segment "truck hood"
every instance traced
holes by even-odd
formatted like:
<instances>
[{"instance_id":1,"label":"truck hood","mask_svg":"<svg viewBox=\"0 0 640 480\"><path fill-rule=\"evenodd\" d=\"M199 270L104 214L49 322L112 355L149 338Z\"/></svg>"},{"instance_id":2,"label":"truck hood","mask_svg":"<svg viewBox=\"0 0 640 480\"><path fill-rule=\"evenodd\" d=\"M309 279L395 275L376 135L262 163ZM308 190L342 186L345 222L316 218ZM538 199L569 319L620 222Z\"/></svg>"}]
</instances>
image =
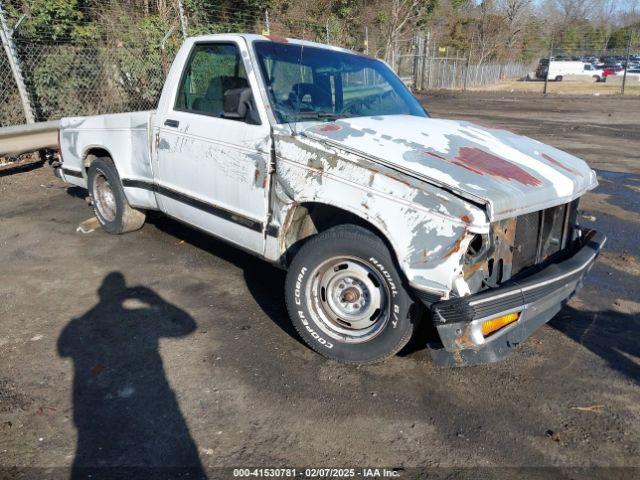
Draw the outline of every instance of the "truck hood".
<instances>
[{"instance_id":1,"label":"truck hood","mask_svg":"<svg viewBox=\"0 0 640 480\"><path fill-rule=\"evenodd\" d=\"M462 121L436 119L404 115L353 118L315 125L304 130L303 134L310 138L351 152L402 172L448 189L471 201L486 204L490 221L498 220L540 210L572 201L597 185L595 172L581 159L533 139L504 130Z\"/></svg>"}]
</instances>

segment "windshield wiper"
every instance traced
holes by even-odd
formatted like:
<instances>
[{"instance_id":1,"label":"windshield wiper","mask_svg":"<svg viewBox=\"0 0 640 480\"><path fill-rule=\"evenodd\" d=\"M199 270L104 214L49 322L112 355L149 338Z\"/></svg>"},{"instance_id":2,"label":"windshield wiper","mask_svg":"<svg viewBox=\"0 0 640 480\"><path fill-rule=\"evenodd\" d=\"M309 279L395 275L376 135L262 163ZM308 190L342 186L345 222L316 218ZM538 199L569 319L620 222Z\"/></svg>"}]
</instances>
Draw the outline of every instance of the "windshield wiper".
<instances>
[{"instance_id":1,"label":"windshield wiper","mask_svg":"<svg viewBox=\"0 0 640 480\"><path fill-rule=\"evenodd\" d=\"M334 119L345 118L346 115L338 113L322 111L313 111L311 112L296 112L289 115L292 117L306 118L327 119Z\"/></svg>"}]
</instances>

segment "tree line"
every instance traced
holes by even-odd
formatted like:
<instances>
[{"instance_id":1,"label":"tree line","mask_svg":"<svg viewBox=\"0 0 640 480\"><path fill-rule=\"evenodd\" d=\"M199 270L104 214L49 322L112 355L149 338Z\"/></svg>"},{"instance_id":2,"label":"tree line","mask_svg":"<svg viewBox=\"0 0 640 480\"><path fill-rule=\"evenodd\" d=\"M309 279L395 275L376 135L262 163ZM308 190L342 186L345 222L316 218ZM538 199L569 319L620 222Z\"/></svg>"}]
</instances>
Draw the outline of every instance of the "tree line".
<instances>
[{"instance_id":1,"label":"tree line","mask_svg":"<svg viewBox=\"0 0 640 480\"><path fill-rule=\"evenodd\" d=\"M604 51L608 49L624 49L630 37L636 45L640 42L640 0L181 0L188 35L229 31L269 32L324 41L366 51L386 59L412 48L417 34L428 35L434 46L462 51L473 50L480 59L528 59L553 45L554 49L567 53ZM178 0L1 0L12 22L16 22L22 15L26 15L15 35L22 40L48 42L92 42L101 41L125 45L140 42L145 35L160 39L172 27L179 29Z\"/></svg>"}]
</instances>

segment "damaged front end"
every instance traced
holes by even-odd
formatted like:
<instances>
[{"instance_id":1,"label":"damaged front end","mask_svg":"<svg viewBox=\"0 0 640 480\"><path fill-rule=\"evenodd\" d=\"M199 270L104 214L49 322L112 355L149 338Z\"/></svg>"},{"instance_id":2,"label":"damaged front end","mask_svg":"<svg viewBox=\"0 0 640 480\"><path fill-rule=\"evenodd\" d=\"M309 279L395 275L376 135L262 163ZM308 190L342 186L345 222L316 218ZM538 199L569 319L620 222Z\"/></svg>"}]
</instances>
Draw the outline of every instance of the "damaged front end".
<instances>
[{"instance_id":1,"label":"damaged front end","mask_svg":"<svg viewBox=\"0 0 640 480\"><path fill-rule=\"evenodd\" d=\"M476 235L470 243L463 262L464 279L473 294L431 304L432 317L441 341L431 344L430 349L436 363L447 366L461 366L498 361L506 356L534 331L553 317L580 287L584 276L588 273L606 240L602 234L581 229L577 224L577 200L570 203L492 223L489 234L485 236Z\"/></svg>"}]
</instances>

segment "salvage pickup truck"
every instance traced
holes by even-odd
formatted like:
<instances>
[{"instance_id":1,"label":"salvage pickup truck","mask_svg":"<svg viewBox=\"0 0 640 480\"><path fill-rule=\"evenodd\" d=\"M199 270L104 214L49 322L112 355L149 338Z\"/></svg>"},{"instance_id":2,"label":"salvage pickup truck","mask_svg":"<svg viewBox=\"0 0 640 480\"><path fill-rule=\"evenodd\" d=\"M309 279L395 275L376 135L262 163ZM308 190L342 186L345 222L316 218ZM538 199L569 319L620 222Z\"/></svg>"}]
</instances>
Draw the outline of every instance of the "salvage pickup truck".
<instances>
[{"instance_id":1,"label":"salvage pickup truck","mask_svg":"<svg viewBox=\"0 0 640 480\"><path fill-rule=\"evenodd\" d=\"M305 343L324 356L347 363L378 362L402 350L421 322L431 322L435 328L427 344L437 365L468 365L499 360L555 315L578 288L606 240L602 234L578 227L578 198L597 185L596 174L582 160L540 142L500 129L468 122L432 118L385 62L344 49L298 40L243 34L225 34L189 38L181 47L167 77L157 110L62 119L60 128L58 176L69 183L88 189L97 219L107 233L120 234L142 228L147 211L158 211L288 269L284 295L291 320Z\"/></svg>"}]
</instances>

